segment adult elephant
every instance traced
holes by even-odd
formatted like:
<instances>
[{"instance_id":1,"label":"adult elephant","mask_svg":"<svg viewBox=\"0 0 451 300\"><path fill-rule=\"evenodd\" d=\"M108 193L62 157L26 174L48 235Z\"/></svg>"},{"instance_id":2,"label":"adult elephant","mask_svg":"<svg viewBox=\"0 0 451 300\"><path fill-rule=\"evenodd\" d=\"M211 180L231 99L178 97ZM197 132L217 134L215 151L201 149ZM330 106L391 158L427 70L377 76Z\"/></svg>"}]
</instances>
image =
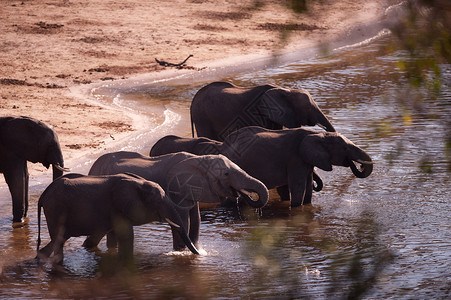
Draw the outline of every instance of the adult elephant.
<instances>
[{"instance_id":1,"label":"adult elephant","mask_svg":"<svg viewBox=\"0 0 451 300\"><path fill-rule=\"evenodd\" d=\"M222 144L214 141L210 146L233 161L249 174L263 182L269 189L279 187L288 186L289 197L292 207L311 203L313 184L313 168L317 167L326 171L331 171L333 165L338 166L350 167L354 175L359 178L366 178L372 173L373 163L369 155L362 149L355 145L348 139L339 133L319 131L304 128L275 130L271 130L255 126L239 129L239 130L229 135ZM181 139L172 138L157 142L159 153L170 152L175 148L178 152L183 148L182 144L186 142L186 149L192 147L196 139ZM204 149L208 149L205 138L203 144ZM361 164L360 169L355 166L354 161Z\"/></svg>"},{"instance_id":2,"label":"adult elephant","mask_svg":"<svg viewBox=\"0 0 451 300\"><path fill-rule=\"evenodd\" d=\"M126 172L133 173L159 184L175 204L182 219L183 224L188 230L189 237L196 246L199 239L200 215L198 202L211 203L220 202L222 198L242 196L253 207L258 208L262 207L267 203L269 195L266 186L258 180L250 176L234 163L222 155L209 155L199 156L184 152L153 157L144 156L138 153L122 151L103 155L95 161L89 172L90 175L108 175ZM175 250L181 250L185 246L177 235L173 233ZM258 199L251 198L252 193L258 194Z\"/></svg>"},{"instance_id":3,"label":"adult elephant","mask_svg":"<svg viewBox=\"0 0 451 300\"><path fill-rule=\"evenodd\" d=\"M12 197L13 215L13 222L21 222L22 218L26 216L28 207L28 184L29 178L27 165L27 161L34 163L41 162L47 169L51 164L53 167L53 179L60 177L65 172L63 157L57 135L49 126L42 122L32 118L26 117L0 117L0 172L3 173Z\"/></svg>"},{"instance_id":4,"label":"adult elephant","mask_svg":"<svg viewBox=\"0 0 451 300\"><path fill-rule=\"evenodd\" d=\"M327 131L333 132L336 130L312 98L308 91L297 89L287 89L272 85L263 85L249 88L237 86L227 82L213 82L203 87L195 94L190 108L191 116L192 133L194 138L194 125L198 137L205 137L219 141L223 141L230 133L247 126L256 126L276 130L284 127L295 128L304 125L323 127Z\"/></svg>"},{"instance_id":5,"label":"adult elephant","mask_svg":"<svg viewBox=\"0 0 451 300\"><path fill-rule=\"evenodd\" d=\"M153 146L149 154L151 156L157 156L171 153L175 153L184 151L190 153L198 155L213 154L221 154L223 150L223 143L218 141L203 137L195 138L184 138L173 135L168 135L157 141ZM313 185L313 190L318 192L322 190L323 186L323 182L319 174L314 169L312 174L315 185ZM278 191L283 200L290 200L286 187L278 187Z\"/></svg>"},{"instance_id":6,"label":"adult elephant","mask_svg":"<svg viewBox=\"0 0 451 300\"><path fill-rule=\"evenodd\" d=\"M162 188L157 184L132 174L122 174L107 176L88 176L77 174L68 174L52 182L42 194L38 202L38 243L37 248L38 258L48 258L54 255L54 263L61 263L63 259L63 248L65 241L72 237L89 236L88 240L96 245L106 233L113 232L118 239L118 254L121 261L128 263L132 262L134 242L133 227L154 221L161 221L166 220L174 231L177 232L189 249L195 254L199 253L188 237L187 232L174 204L166 195ZM39 249L41 240L40 235L41 209L43 207L51 240L44 248ZM91 247L87 242L84 246Z\"/></svg>"}]
</instances>

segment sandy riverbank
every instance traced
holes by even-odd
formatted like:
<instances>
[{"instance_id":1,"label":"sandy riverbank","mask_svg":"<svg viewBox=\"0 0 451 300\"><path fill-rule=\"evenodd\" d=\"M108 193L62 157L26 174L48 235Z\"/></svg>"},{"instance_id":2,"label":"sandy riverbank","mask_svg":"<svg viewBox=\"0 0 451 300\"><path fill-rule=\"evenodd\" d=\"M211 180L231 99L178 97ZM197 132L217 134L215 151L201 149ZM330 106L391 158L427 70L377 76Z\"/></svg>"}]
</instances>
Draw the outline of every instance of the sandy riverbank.
<instances>
[{"instance_id":1,"label":"sandy riverbank","mask_svg":"<svg viewBox=\"0 0 451 300\"><path fill-rule=\"evenodd\" d=\"M79 159L86 153L95 153L107 149L114 143L135 133L139 128L137 121L119 108L102 105L79 93L75 97L74 88L127 78L146 73L163 74L169 70L175 74L187 71L159 65L154 58L177 64L190 55L194 55L185 64L190 70L206 69L268 56L278 53L313 47L334 39L355 24L369 23L381 14L389 1L340 0L315 1L305 14L295 14L277 1L264 1L265 5L257 9L253 7L254 1L178 0L174 1L102 0L87 0L11 1L2 1L0 13L0 50L0 103L1 115L26 115L42 120L52 126L58 134L68 168L72 159ZM288 27L293 29L288 39L282 39L281 29ZM34 165L30 174L47 172L43 167Z\"/></svg>"}]
</instances>

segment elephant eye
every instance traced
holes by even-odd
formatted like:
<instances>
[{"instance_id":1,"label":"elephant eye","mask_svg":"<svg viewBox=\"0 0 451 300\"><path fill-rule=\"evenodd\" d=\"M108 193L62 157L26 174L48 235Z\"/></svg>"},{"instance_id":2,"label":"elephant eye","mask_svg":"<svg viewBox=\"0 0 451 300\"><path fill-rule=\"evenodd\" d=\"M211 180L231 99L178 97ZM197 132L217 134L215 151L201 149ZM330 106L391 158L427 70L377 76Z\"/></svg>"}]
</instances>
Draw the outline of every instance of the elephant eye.
<instances>
[{"instance_id":1,"label":"elephant eye","mask_svg":"<svg viewBox=\"0 0 451 300\"><path fill-rule=\"evenodd\" d=\"M225 176L229 176L229 172L225 172L224 174Z\"/></svg>"}]
</instances>

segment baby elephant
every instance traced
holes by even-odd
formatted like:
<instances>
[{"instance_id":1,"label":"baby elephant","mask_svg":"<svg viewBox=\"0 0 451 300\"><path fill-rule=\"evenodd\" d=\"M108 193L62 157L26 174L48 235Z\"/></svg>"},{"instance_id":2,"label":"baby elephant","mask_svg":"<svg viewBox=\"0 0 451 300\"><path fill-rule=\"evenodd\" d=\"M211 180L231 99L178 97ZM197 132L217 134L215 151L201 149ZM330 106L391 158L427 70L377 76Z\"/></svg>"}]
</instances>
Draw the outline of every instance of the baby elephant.
<instances>
[{"instance_id":1,"label":"baby elephant","mask_svg":"<svg viewBox=\"0 0 451 300\"><path fill-rule=\"evenodd\" d=\"M171 226L174 231L178 232L189 249L195 254L199 253L189 238L173 203L165 194L164 190L157 184L132 174L127 173L107 176L88 176L77 174L69 174L59 178L50 184L40 197L38 204L38 235L37 258L49 258L54 254L54 263L61 263L63 259L63 248L65 241L71 237L88 236L88 242L83 245L88 248L98 243L108 232L113 232L117 238L119 259L123 262L129 263L133 261L133 226L140 225L153 221L166 220ZM41 209L43 207L51 240L46 246L40 249L40 231Z\"/></svg>"}]
</instances>

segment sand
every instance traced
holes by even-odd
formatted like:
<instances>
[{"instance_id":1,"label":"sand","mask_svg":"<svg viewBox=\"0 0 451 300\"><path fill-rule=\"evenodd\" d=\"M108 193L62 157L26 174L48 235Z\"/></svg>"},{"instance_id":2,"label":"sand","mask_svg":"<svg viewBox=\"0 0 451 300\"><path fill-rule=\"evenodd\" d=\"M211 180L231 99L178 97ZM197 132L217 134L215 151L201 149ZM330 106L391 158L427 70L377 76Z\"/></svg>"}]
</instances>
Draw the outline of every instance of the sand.
<instances>
[{"instance_id":1,"label":"sand","mask_svg":"<svg viewBox=\"0 0 451 300\"><path fill-rule=\"evenodd\" d=\"M383 14L388 1L348 0L334 0L312 1L306 13L297 14L281 4L291 1L261 1L265 6L255 8L255 1L232 0L228 1L206 0L143 1L137 0L32 0L16 1L4 0L0 5L0 102L1 116L30 116L48 123L57 132L66 162L66 166L71 167L71 161L89 153L107 151L119 138L123 139L135 134L139 126L129 113L117 107L98 103L87 94L76 94L72 91L101 83L126 79L141 74L164 74L170 70L175 74L189 70L194 71L214 67L216 63L239 62L312 47L331 41L344 34L353 26L370 22ZM182 71L172 66L161 66L155 59L178 64L191 54ZM32 176L46 171L43 166L33 165L30 172ZM284 34L286 28L292 28L288 39Z\"/></svg>"}]
</instances>

